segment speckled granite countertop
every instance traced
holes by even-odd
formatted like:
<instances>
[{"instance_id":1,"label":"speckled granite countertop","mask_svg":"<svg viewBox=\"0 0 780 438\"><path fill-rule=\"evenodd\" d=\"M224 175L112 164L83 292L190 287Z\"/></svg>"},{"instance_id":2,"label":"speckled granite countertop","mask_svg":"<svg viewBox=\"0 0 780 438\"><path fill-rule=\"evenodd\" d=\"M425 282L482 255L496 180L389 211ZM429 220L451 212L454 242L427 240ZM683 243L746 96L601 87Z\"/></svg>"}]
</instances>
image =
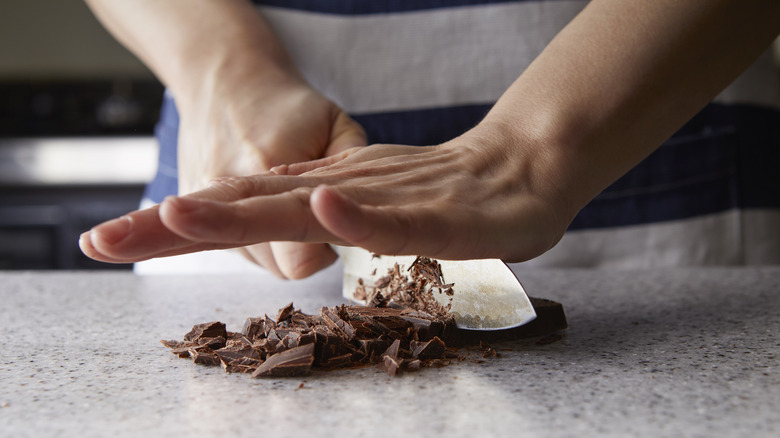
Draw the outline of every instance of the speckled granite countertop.
<instances>
[{"instance_id":1,"label":"speckled granite countertop","mask_svg":"<svg viewBox=\"0 0 780 438\"><path fill-rule=\"evenodd\" d=\"M780 435L780 268L660 270L656 271L520 270L520 278L531 295L563 302L570 325L562 340L542 346L529 339L500 344L501 356L483 361L466 360L445 368L427 369L392 378L373 368L341 371L293 379L259 380L193 364L170 354L157 340L180 337L196 323L219 319L237 331L247 317L274 312L291 300L307 313L340 302L338 266L305 281L285 282L265 276L137 277L127 273L0 273L0 331L3 341L0 356L0 437L202 436L408 436L489 437L502 436L575 437L588 436L729 436L774 437Z\"/></svg>"}]
</instances>

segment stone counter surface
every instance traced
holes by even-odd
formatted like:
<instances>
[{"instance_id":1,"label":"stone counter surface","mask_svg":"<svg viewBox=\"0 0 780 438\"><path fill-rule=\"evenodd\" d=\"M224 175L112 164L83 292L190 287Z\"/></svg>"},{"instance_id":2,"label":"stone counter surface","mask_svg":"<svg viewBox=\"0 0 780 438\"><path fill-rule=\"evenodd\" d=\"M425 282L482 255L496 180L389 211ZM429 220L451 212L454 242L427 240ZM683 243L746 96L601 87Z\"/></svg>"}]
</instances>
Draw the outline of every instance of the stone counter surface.
<instances>
[{"instance_id":1,"label":"stone counter surface","mask_svg":"<svg viewBox=\"0 0 780 438\"><path fill-rule=\"evenodd\" d=\"M194 324L218 319L237 331L248 316L272 315L291 300L308 313L340 302L340 267L335 266L309 279L295 282L276 280L265 274L238 276L142 277L126 273L0 273L0 437L146 437L169 436L447 437L718 436L780 437L780 268L716 268L634 271L559 270L517 270L530 296L553 299L564 304L570 326L561 340L540 346L535 339L496 344L500 357L482 360L476 351L449 367L423 370L392 378L372 367L315 374L306 378L260 379L203 366L175 357L157 341L181 338Z\"/></svg>"}]
</instances>

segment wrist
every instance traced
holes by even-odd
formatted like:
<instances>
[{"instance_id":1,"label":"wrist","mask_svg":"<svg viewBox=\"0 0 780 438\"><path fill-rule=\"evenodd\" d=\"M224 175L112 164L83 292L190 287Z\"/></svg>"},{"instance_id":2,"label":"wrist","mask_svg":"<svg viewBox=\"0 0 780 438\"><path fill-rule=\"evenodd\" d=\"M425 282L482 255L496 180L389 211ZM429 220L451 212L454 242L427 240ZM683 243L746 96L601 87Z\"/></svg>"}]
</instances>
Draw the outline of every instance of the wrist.
<instances>
[{"instance_id":1,"label":"wrist","mask_svg":"<svg viewBox=\"0 0 780 438\"><path fill-rule=\"evenodd\" d=\"M306 82L292 63L287 59L259 51L257 47L247 46L234 46L212 51L208 56L200 56L193 59L185 59L180 62L175 77L167 85L182 109L195 106L200 102L221 98L230 99L230 96L239 95L251 87L255 89L262 88L284 89L292 87L305 87Z\"/></svg>"},{"instance_id":2,"label":"wrist","mask_svg":"<svg viewBox=\"0 0 780 438\"><path fill-rule=\"evenodd\" d=\"M551 229L557 229L561 234L555 234L551 246L558 240L573 218L587 201L582 202L580 192L573 189L569 162L559 143L553 144L555 133L539 125L519 123L513 118L492 114L460 137L443 146L452 147L470 165L469 171L486 184L493 186L487 192L511 191L522 207L528 205L525 201L531 200L534 205L543 205L544 216ZM523 211L514 211L518 217L523 215Z\"/></svg>"}]
</instances>

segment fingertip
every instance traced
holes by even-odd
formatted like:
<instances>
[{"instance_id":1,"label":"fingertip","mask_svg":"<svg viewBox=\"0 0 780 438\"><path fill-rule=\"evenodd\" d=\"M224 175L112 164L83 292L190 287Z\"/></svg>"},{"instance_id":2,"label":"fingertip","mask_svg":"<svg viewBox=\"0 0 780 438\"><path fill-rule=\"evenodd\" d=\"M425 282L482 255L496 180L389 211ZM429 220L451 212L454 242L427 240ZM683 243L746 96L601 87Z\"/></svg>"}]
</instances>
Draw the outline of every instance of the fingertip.
<instances>
[{"instance_id":1,"label":"fingertip","mask_svg":"<svg viewBox=\"0 0 780 438\"><path fill-rule=\"evenodd\" d=\"M94 260L109 263L127 263L127 262L118 260L111 257L107 256L97 249L93 243L93 239L95 239L95 233L91 230L83 233L79 236L78 245L84 255Z\"/></svg>"},{"instance_id":2,"label":"fingertip","mask_svg":"<svg viewBox=\"0 0 780 438\"><path fill-rule=\"evenodd\" d=\"M91 235L92 235L91 231L86 231L79 236L78 245L83 254L90 258L95 259L96 254L97 252L92 244L91 239Z\"/></svg>"},{"instance_id":3,"label":"fingertip","mask_svg":"<svg viewBox=\"0 0 780 438\"><path fill-rule=\"evenodd\" d=\"M109 245L115 245L121 242L131 233L132 227L132 219L128 216L121 216L98 225L91 230L90 237L91 242L94 244L96 240Z\"/></svg>"},{"instance_id":4,"label":"fingertip","mask_svg":"<svg viewBox=\"0 0 780 438\"><path fill-rule=\"evenodd\" d=\"M327 245L296 242L271 242L270 247L272 251L274 260L276 265L285 278L296 280L305 278L310 276L332 264L338 257L334 251Z\"/></svg>"}]
</instances>

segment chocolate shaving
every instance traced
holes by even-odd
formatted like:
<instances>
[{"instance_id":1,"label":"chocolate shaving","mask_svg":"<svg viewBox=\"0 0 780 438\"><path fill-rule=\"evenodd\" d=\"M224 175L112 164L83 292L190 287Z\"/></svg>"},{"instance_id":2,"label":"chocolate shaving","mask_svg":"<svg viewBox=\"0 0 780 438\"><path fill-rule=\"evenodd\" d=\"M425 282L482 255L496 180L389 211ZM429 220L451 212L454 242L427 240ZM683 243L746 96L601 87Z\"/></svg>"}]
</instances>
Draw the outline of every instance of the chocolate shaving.
<instances>
[{"instance_id":1,"label":"chocolate shaving","mask_svg":"<svg viewBox=\"0 0 780 438\"><path fill-rule=\"evenodd\" d=\"M408 276L402 272L401 267L397 264L384 275L375 281L373 287L366 287L361 280L354 295L357 300L365 301L368 307L385 307L391 304L424 312L444 320L451 319L449 312L450 304L442 305L435 297L435 293L443 294L452 297L454 284L445 284L440 264L435 260L425 257L417 257L407 270Z\"/></svg>"}]
</instances>

